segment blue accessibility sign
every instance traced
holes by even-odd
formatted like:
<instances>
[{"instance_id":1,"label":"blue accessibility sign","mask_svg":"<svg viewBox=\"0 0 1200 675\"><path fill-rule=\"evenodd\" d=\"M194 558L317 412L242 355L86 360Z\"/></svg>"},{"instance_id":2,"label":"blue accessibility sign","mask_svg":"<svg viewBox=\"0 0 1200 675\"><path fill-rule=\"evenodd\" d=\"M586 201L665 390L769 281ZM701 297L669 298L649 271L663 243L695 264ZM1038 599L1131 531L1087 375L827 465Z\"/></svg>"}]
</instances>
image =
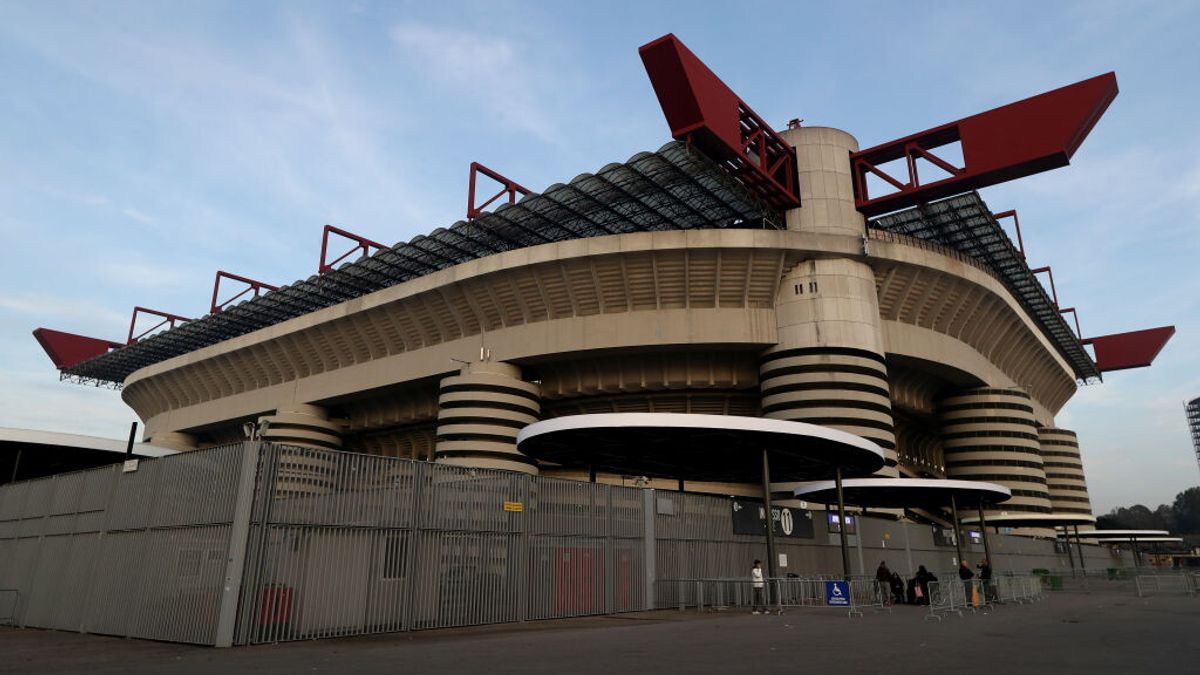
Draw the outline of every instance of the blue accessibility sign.
<instances>
[{"instance_id":1,"label":"blue accessibility sign","mask_svg":"<svg viewBox=\"0 0 1200 675\"><path fill-rule=\"evenodd\" d=\"M826 602L827 606L850 606L850 596L849 583L846 581L826 581Z\"/></svg>"}]
</instances>

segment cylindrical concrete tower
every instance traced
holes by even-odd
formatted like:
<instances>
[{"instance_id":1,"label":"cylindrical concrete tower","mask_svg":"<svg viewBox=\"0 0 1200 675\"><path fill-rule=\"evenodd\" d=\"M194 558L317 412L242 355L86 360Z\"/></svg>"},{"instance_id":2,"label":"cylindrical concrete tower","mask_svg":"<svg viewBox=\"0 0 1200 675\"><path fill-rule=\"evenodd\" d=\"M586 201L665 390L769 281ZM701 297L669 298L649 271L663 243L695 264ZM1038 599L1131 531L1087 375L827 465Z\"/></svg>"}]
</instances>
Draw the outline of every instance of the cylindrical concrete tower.
<instances>
[{"instance_id":1,"label":"cylindrical concrete tower","mask_svg":"<svg viewBox=\"0 0 1200 675\"><path fill-rule=\"evenodd\" d=\"M437 462L471 467L512 470L537 474L536 462L517 451L516 438L520 428L538 420L540 412L540 393L537 385L522 381L519 367L504 363L476 362L464 366L459 375L444 378L441 383L435 456Z\"/></svg>"},{"instance_id":2,"label":"cylindrical concrete tower","mask_svg":"<svg viewBox=\"0 0 1200 675\"><path fill-rule=\"evenodd\" d=\"M1029 394L1018 388L975 388L938 401L938 413L941 424L947 477L998 483L1011 489L1012 499L990 511L1032 513L1051 513L1051 506L1041 454L1038 431Z\"/></svg>"},{"instance_id":3,"label":"cylindrical concrete tower","mask_svg":"<svg viewBox=\"0 0 1200 675\"><path fill-rule=\"evenodd\" d=\"M275 493L279 496L297 497L324 494L332 490L335 480L335 463L322 453L305 452L305 448L320 450L340 450L342 445L340 424L330 421L326 409L317 406L305 404L293 404L278 410L272 415L259 418L260 428L265 422L265 428L261 434L262 440L288 447L280 451Z\"/></svg>"},{"instance_id":4,"label":"cylindrical concrete tower","mask_svg":"<svg viewBox=\"0 0 1200 675\"><path fill-rule=\"evenodd\" d=\"M846 258L820 258L802 261L783 276L776 298L778 344L764 352L759 366L763 416L829 426L868 438L883 447L887 464L876 475L897 477L894 430L874 271L866 263ZM812 127L786 131L785 138L796 146L803 207L786 213L788 229L860 238L866 223L854 206L848 153L857 149L857 143L851 135L835 129Z\"/></svg>"},{"instance_id":5,"label":"cylindrical concrete tower","mask_svg":"<svg viewBox=\"0 0 1200 675\"><path fill-rule=\"evenodd\" d=\"M1053 512L1092 515L1091 507L1077 439L1075 432L1069 430L1047 427L1039 429L1040 444Z\"/></svg>"}]
</instances>

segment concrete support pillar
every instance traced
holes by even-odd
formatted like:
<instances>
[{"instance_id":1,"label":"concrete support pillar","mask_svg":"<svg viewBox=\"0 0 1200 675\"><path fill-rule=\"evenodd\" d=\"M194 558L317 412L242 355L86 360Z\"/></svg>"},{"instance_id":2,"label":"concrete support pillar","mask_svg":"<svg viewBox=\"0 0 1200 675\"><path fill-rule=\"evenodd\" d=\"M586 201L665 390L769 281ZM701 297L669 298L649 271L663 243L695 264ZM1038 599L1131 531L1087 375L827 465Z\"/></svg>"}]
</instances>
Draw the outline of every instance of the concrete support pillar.
<instances>
[{"instance_id":1,"label":"concrete support pillar","mask_svg":"<svg viewBox=\"0 0 1200 675\"><path fill-rule=\"evenodd\" d=\"M342 446L341 425L329 419L328 412L322 407L306 404L292 404L278 410L272 415L259 418L262 440L283 446L280 452L276 488L276 495L297 497L311 495L326 494L331 491L336 480L334 463L327 454L308 452L304 449L327 450L340 450Z\"/></svg>"},{"instance_id":2,"label":"concrete support pillar","mask_svg":"<svg viewBox=\"0 0 1200 675\"><path fill-rule=\"evenodd\" d=\"M195 437L190 434L179 432L159 432L144 441L155 446L183 452L194 450L198 447L198 443Z\"/></svg>"},{"instance_id":3,"label":"concrete support pillar","mask_svg":"<svg viewBox=\"0 0 1200 675\"><path fill-rule=\"evenodd\" d=\"M507 363L476 362L463 366L460 374L442 379L439 400L438 425L435 459L439 463L481 468L513 470L537 475L536 461L520 453L516 446L516 437L521 428L538 420L540 413L540 391L537 385L522 381L519 368Z\"/></svg>"},{"instance_id":4,"label":"concrete support pillar","mask_svg":"<svg viewBox=\"0 0 1200 675\"><path fill-rule=\"evenodd\" d=\"M1050 499L1054 513L1071 513L1091 516L1092 512L1077 438L1075 432L1069 430L1050 427L1044 427L1039 430L1039 440Z\"/></svg>"},{"instance_id":5,"label":"concrete support pillar","mask_svg":"<svg viewBox=\"0 0 1200 675\"><path fill-rule=\"evenodd\" d=\"M802 261L783 275L776 299L779 343L765 352L760 363L762 410L765 417L807 422L835 428L868 438L883 448L887 464L876 475L891 477L898 476L893 418L874 273L869 264L849 258L821 258ZM858 149L854 137L839 130L815 126L786 131L785 138L797 147L800 184L805 205L786 214L788 228L807 232L861 237L865 227L864 218L854 207L848 152Z\"/></svg>"},{"instance_id":6,"label":"concrete support pillar","mask_svg":"<svg viewBox=\"0 0 1200 675\"><path fill-rule=\"evenodd\" d=\"M1011 500L985 512L988 517L1001 512L1016 513L1051 513L1051 505L1037 427L1029 394L1020 388L976 388L963 391L938 401L938 409L948 478L987 481L1010 487L1013 496Z\"/></svg>"}]
</instances>

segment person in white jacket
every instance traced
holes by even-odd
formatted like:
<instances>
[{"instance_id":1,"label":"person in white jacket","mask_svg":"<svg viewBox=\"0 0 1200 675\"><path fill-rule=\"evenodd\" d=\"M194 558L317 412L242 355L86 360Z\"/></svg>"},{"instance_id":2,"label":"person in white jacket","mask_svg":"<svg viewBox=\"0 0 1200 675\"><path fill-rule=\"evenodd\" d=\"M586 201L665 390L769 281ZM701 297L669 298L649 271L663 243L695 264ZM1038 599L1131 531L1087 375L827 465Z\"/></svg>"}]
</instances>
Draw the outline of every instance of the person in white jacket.
<instances>
[{"instance_id":1,"label":"person in white jacket","mask_svg":"<svg viewBox=\"0 0 1200 675\"><path fill-rule=\"evenodd\" d=\"M753 593L753 614L767 613L764 597L764 589L765 585L763 572L760 560L754 560L751 576Z\"/></svg>"}]
</instances>

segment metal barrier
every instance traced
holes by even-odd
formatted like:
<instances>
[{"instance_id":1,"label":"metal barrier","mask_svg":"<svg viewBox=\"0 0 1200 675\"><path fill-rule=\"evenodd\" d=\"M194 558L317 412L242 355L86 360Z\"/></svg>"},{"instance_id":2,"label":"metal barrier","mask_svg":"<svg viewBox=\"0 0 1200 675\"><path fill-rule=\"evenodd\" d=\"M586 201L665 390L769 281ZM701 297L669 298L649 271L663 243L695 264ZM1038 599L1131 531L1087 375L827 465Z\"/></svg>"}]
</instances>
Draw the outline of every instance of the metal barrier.
<instances>
[{"instance_id":1,"label":"metal barrier","mask_svg":"<svg viewBox=\"0 0 1200 675\"><path fill-rule=\"evenodd\" d=\"M1136 577L1135 582L1137 596L1141 598L1153 595L1178 594L1193 596L1197 595L1197 577L1192 574L1144 574Z\"/></svg>"},{"instance_id":2,"label":"metal barrier","mask_svg":"<svg viewBox=\"0 0 1200 675\"><path fill-rule=\"evenodd\" d=\"M1043 586L1041 578L1030 576L1002 576L995 579L997 601L1004 603L1012 603L1019 604L1032 603L1043 598Z\"/></svg>"},{"instance_id":3,"label":"metal barrier","mask_svg":"<svg viewBox=\"0 0 1200 675\"><path fill-rule=\"evenodd\" d=\"M688 579L660 580L656 583L674 593L674 604L680 611L693 607L701 611L722 611L733 609L782 613L785 608L801 608L828 607L846 610L849 617L863 616L866 609L891 612L890 586L864 576L849 579L849 592L843 605L827 605L827 582L844 581L840 577L829 575L808 576L764 579L764 588L756 589L752 580L742 578ZM756 597L755 590L760 590L762 594Z\"/></svg>"},{"instance_id":4,"label":"metal barrier","mask_svg":"<svg viewBox=\"0 0 1200 675\"><path fill-rule=\"evenodd\" d=\"M960 581L930 581L927 585L927 596L929 613L925 616L925 620L934 619L941 621L944 615L954 613L961 617L965 599L963 595L963 587Z\"/></svg>"},{"instance_id":5,"label":"metal barrier","mask_svg":"<svg viewBox=\"0 0 1200 675\"><path fill-rule=\"evenodd\" d=\"M15 625L15 620L19 595L19 591L15 589L0 589L0 625Z\"/></svg>"},{"instance_id":6,"label":"metal barrier","mask_svg":"<svg viewBox=\"0 0 1200 675\"><path fill-rule=\"evenodd\" d=\"M865 609L871 609L875 611L884 611L891 613L892 609L890 599L890 585L873 579L850 579L850 594L851 604L848 610L848 616L863 616Z\"/></svg>"}]
</instances>

